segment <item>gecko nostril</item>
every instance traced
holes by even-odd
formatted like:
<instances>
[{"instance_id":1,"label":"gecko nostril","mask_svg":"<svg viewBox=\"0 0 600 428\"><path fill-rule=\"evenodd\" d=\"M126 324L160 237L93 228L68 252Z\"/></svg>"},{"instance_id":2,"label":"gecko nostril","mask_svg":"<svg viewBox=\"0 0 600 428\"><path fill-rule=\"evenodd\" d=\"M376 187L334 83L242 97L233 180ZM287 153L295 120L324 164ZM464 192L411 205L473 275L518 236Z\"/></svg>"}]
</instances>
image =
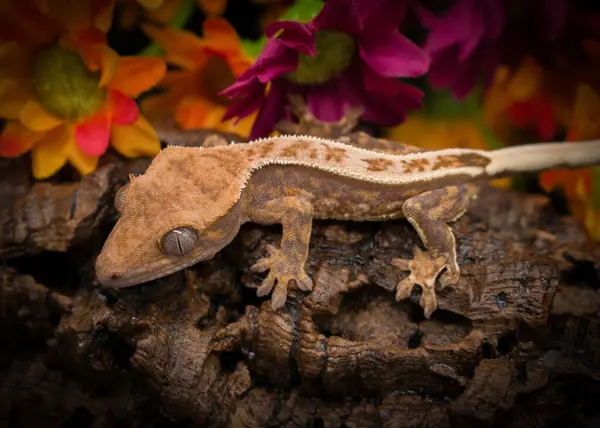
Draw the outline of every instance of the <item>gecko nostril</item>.
<instances>
[{"instance_id":1,"label":"gecko nostril","mask_svg":"<svg viewBox=\"0 0 600 428\"><path fill-rule=\"evenodd\" d=\"M120 278L122 276L118 274L112 274L111 276L110 274L110 279L112 280L116 280Z\"/></svg>"}]
</instances>

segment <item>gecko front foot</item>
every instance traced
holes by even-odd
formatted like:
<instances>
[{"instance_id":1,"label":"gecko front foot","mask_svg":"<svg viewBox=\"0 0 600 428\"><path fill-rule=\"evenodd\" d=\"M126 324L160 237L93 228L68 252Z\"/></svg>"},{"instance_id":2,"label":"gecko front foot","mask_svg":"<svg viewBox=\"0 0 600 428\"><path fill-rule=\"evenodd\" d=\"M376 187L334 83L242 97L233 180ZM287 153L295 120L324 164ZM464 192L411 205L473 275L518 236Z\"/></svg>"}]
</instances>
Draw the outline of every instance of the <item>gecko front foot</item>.
<instances>
[{"instance_id":1,"label":"gecko front foot","mask_svg":"<svg viewBox=\"0 0 600 428\"><path fill-rule=\"evenodd\" d=\"M260 286L257 291L257 295L261 297L269 294L274 287L271 303L274 311L284 306L287 298L287 287L290 281L294 280L301 291L312 291L313 283L309 276L305 272L303 264L295 262L291 259L281 250L272 245L267 245L269 256L258 260L251 268L251 271L260 273L269 270L269 273Z\"/></svg>"},{"instance_id":2,"label":"gecko front foot","mask_svg":"<svg viewBox=\"0 0 600 428\"><path fill-rule=\"evenodd\" d=\"M430 253L415 246L413 259L394 259L390 262L396 267L403 271L410 271L409 275L397 284L396 300L399 301L409 297L414 285L420 285L422 289L422 293L420 304L423 308L425 317L428 319L437 307L437 300L435 292L435 283L439 275L442 289L449 285L457 284L460 273L456 263L452 263L447 256L443 255L435 257ZM445 268L446 270L440 277L440 274Z\"/></svg>"}]
</instances>

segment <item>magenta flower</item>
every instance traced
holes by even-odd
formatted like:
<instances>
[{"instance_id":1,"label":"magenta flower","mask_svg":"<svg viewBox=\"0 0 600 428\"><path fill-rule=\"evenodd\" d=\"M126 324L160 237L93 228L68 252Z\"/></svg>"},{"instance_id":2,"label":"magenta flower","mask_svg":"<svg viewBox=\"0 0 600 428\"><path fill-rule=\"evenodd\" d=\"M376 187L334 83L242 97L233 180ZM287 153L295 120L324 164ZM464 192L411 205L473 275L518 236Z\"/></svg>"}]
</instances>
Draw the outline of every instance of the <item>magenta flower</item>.
<instances>
[{"instance_id":1,"label":"magenta flower","mask_svg":"<svg viewBox=\"0 0 600 428\"><path fill-rule=\"evenodd\" d=\"M433 89L449 88L455 97L461 99L467 96L483 76L486 83L490 82L493 73L500 61L498 46L498 40L501 35L505 25L505 15L503 5L504 0L457 0L445 15L438 17L415 3L415 7L422 23L430 29L424 48L431 57L431 63L428 75L429 82Z\"/></svg>"},{"instance_id":2,"label":"magenta flower","mask_svg":"<svg viewBox=\"0 0 600 428\"><path fill-rule=\"evenodd\" d=\"M268 135L277 123L286 116L287 93L299 93L306 99L308 107L315 117L326 122L339 120L348 108L360 106L364 108L363 119L384 126L391 126L402 122L407 108L421 108L423 94L420 90L396 79L403 77L416 77L425 74L429 65L428 57L421 49L397 30L404 16L407 0L328 0L315 18L307 23L287 21L273 23L265 30L269 40L253 66L238 78L236 82L221 93L231 98L241 98L231 105L222 120L227 120L234 117L243 118L258 110L260 110L250 135L251 139ZM269 91L265 93L269 82Z\"/></svg>"},{"instance_id":3,"label":"magenta flower","mask_svg":"<svg viewBox=\"0 0 600 428\"><path fill-rule=\"evenodd\" d=\"M574 10L573 3L565 0L455 0L451 8L439 18L415 2L414 7L422 23L430 30L423 49L432 57L428 77L430 85L435 89L448 88L458 99L466 97L477 84L482 83L486 86L491 83L494 71L500 63L515 67L528 55L535 57L545 64L552 64L557 55L576 56L582 39L591 35L596 38L600 33L597 29L597 19L584 22L584 15Z\"/></svg>"}]
</instances>

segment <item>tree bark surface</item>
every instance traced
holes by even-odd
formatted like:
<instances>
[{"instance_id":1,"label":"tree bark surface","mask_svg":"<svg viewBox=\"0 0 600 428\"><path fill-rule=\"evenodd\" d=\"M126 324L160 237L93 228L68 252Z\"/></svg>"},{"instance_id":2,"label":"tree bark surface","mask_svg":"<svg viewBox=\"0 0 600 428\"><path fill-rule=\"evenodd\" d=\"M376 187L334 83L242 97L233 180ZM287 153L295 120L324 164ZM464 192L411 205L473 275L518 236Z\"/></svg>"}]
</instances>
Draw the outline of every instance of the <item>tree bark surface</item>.
<instances>
[{"instance_id":1,"label":"tree bark surface","mask_svg":"<svg viewBox=\"0 0 600 428\"><path fill-rule=\"evenodd\" d=\"M457 236L457 254L462 273L458 286L437 292L439 306L430 319L424 319L417 288L406 301L395 302L395 286L405 275L391 266L390 259L410 257L420 238L405 220L374 223L315 221L307 269L315 284L312 293L292 291L284 308L274 313L267 298L255 297L263 276L248 268L266 253L267 244L279 245L281 228L246 224L234 242L212 260L154 282L117 291L105 291L94 281L94 260L117 217L111 201L115 190L132 174L144 172L149 159L124 160L112 153L98 170L86 177L34 183L23 160L0 160L2 178L0 220L0 427L309 427L591 427L600 425L600 247L588 244L586 236L573 218L559 212L546 197L486 187L465 216L451 226ZM206 133L185 137L164 130L161 136L173 145L222 144L239 138Z\"/></svg>"}]
</instances>

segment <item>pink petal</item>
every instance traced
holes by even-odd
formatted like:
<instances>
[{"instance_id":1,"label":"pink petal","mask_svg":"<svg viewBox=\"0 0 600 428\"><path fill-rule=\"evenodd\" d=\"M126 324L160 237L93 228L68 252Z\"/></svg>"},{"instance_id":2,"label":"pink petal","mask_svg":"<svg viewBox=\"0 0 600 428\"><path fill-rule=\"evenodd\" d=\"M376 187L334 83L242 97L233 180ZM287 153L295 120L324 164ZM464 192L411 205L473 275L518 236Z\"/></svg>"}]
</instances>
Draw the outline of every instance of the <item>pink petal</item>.
<instances>
[{"instance_id":1,"label":"pink petal","mask_svg":"<svg viewBox=\"0 0 600 428\"><path fill-rule=\"evenodd\" d=\"M339 93L345 101L346 106L362 106L366 109L361 118L373 123L391 126L399 123L404 119L407 108L422 108L421 100L424 94L418 89L394 79L380 76L366 64L362 63L359 70L350 70L339 77ZM387 91L382 88L387 87Z\"/></svg>"},{"instance_id":2,"label":"pink petal","mask_svg":"<svg viewBox=\"0 0 600 428\"><path fill-rule=\"evenodd\" d=\"M316 54L315 45L315 32L311 25L303 24L299 22L291 21L280 21L270 24L265 31L265 35L270 39L274 37L277 33L281 31L277 38L281 43L290 48L313 56Z\"/></svg>"},{"instance_id":3,"label":"pink petal","mask_svg":"<svg viewBox=\"0 0 600 428\"><path fill-rule=\"evenodd\" d=\"M319 30L333 30L341 33L356 34L360 32L362 28L361 20L354 0L328 0L325 4L317 16L313 20L315 28Z\"/></svg>"},{"instance_id":4,"label":"pink petal","mask_svg":"<svg viewBox=\"0 0 600 428\"><path fill-rule=\"evenodd\" d=\"M268 82L276 78L286 74L294 70L298 67L299 53L296 51L287 47L277 40L271 40L265 47L263 53L267 52L269 54L268 61L264 60L258 65L256 74L259 80L263 83Z\"/></svg>"},{"instance_id":5,"label":"pink petal","mask_svg":"<svg viewBox=\"0 0 600 428\"><path fill-rule=\"evenodd\" d=\"M459 46L459 53L458 57L459 61L465 60L467 58L475 51L482 41L484 34L484 27L486 24L482 15L473 10L470 15L469 35Z\"/></svg>"},{"instance_id":6,"label":"pink petal","mask_svg":"<svg viewBox=\"0 0 600 428\"><path fill-rule=\"evenodd\" d=\"M74 132L76 141L83 153L89 156L100 156L104 154L109 144L111 120L110 114L106 110L102 110L97 113L77 123Z\"/></svg>"},{"instance_id":7,"label":"pink petal","mask_svg":"<svg viewBox=\"0 0 600 428\"><path fill-rule=\"evenodd\" d=\"M361 104L365 109L363 114L361 117L366 121L382 126L394 126L400 123L405 119L406 113L406 108L401 98L375 96L373 93L364 92Z\"/></svg>"},{"instance_id":8,"label":"pink petal","mask_svg":"<svg viewBox=\"0 0 600 428\"><path fill-rule=\"evenodd\" d=\"M236 80L233 84L219 92L219 94L230 98L238 97L248 90L248 86L253 85L257 80L254 69L250 68L236 79Z\"/></svg>"},{"instance_id":9,"label":"pink petal","mask_svg":"<svg viewBox=\"0 0 600 428\"><path fill-rule=\"evenodd\" d=\"M231 85L220 92L220 94L231 98L242 96L247 92L251 92L255 90L256 80L264 84L276 78L286 74L296 69L298 65L298 52L285 46L280 40L274 39L270 39L267 43L263 51L252 66L236 79L236 82Z\"/></svg>"},{"instance_id":10,"label":"pink petal","mask_svg":"<svg viewBox=\"0 0 600 428\"><path fill-rule=\"evenodd\" d=\"M394 98L402 101L404 107L414 109L418 109L422 107L423 92L416 87L403 82L394 78L386 77L379 75L366 64L362 64L359 71L362 81L357 84L361 87L364 87L366 92L375 96L381 96Z\"/></svg>"},{"instance_id":11,"label":"pink petal","mask_svg":"<svg viewBox=\"0 0 600 428\"><path fill-rule=\"evenodd\" d=\"M437 52L455 44L466 42L479 43L479 38L474 39L472 36L472 26L474 19L473 15L477 16L474 9L473 0L457 0L453 7L441 18L436 18L435 22L430 28L430 32L427 39L426 46L426 50L430 52Z\"/></svg>"},{"instance_id":12,"label":"pink petal","mask_svg":"<svg viewBox=\"0 0 600 428\"><path fill-rule=\"evenodd\" d=\"M481 67L482 64L489 66L491 62L486 63L490 58L486 58L488 47L484 46L479 48L472 56L465 60L461 61L456 61L458 47L454 46L437 54L429 70L428 76L431 87L435 89L444 88L449 88L457 99L464 99L472 90L479 81L479 79L485 75Z\"/></svg>"},{"instance_id":13,"label":"pink petal","mask_svg":"<svg viewBox=\"0 0 600 428\"><path fill-rule=\"evenodd\" d=\"M252 85L248 86L244 98L233 103L226 111L222 119L224 121L228 120L234 117L239 117L238 121L248 116L260 108L266 95L264 94L266 85L254 80Z\"/></svg>"},{"instance_id":14,"label":"pink petal","mask_svg":"<svg viewBox=\"0 0 600 428\"><path fill-rule=\"evenodd\" d=\"M435 14L424 7L421 3L417 2L412 2L411 7L416 16L422 25L426 27L431 29L435 25L436 25L439 20L444 18L438 18Z\"/></svg>"},{"instance_id":15,"label":"pink petal","mask_svg":"<svg viewBox=\"0 0 600 428\"><path fill-rule=\"evenodd\" d=\"M280 121L283 116L285 111L282 107L285 103L286 87L286 83L280 79L272 82L270 90L252 127L249 137L250 140L252 140L268 136L273 130L275 125Z\"/></svg>"},{"instance_id":16,"label":"pink petal","mask_svg":"<svg viewBox=\"0 0 600 428\"><path fill-rule=\"evenodd\" d=\"M363 33L387 33L394 30L397 30L399 25L404 19L407 4L407 0L356 0L357 8L362 20L363 28Z\"/></svg>"},{"instance_id":17,"label":"pink petal","mask_svg":"<svg viewBox=\"0 0 600 428\"><path fill-rule=\"evenodd\" d=\"M309 88L307 99L307 105L316 118L324 122L335 122L341 119L346 111L347 105L344 94L341 90L339 79L336 79L325 84L313 86Z\"/></svg>"},{"instance_id":18,"label":"pink petal","mask_svg":"<svg viewBox=\"0 0 600 428\"><path fill-rule=\"evenodd\" d=\"M424 51L406 37L396 31L384 35L371 34L363 33L360 42L359 50L361 58L366 62L381 75L392 77L415 77L423 75L427 72L429 65L429 57Z\"/></svg>"},{"instance_id":19,"label":"pink petal","mask_svg":"<svg viewBox=\"0 0 600 428\"><path fill-rule=\"evenodd\" d=\"M139 116L139 110L137 105L134 100L125 96L125 95L118 91L114 90L110 90L109 94L112 107L112 121L119 125L127 125L131 124L137 120Z\"/></svg>"}]
</instances>

